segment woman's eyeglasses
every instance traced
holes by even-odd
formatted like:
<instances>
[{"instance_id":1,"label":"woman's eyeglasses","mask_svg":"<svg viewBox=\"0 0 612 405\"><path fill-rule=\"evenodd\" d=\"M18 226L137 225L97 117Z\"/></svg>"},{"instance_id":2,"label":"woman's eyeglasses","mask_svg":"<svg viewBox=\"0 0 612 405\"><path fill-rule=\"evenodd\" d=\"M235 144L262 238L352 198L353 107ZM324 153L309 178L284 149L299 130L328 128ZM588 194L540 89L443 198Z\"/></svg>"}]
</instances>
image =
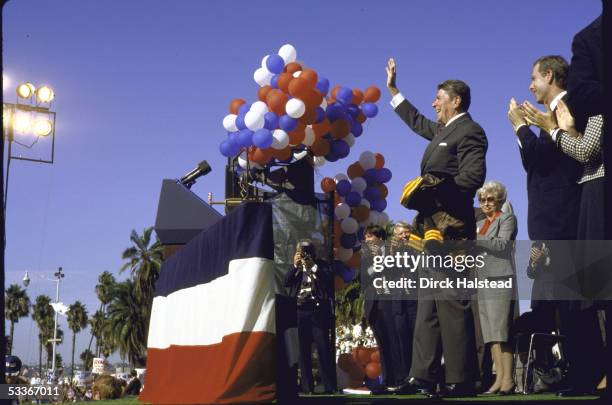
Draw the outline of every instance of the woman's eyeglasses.
<instances>
[{"instance_id":1,"label":"woman's eyeglasses","mask_svg":"<svg viewBox=\"0 0 612 405\"><path fill-rule=\"evenodd\" d=\"M497 199L496 198L492 196L487 196L489 197L479 197L478 199L480 203L484 203L487 202L491 203L496 202Z\"/></svg>"}]
</instances>

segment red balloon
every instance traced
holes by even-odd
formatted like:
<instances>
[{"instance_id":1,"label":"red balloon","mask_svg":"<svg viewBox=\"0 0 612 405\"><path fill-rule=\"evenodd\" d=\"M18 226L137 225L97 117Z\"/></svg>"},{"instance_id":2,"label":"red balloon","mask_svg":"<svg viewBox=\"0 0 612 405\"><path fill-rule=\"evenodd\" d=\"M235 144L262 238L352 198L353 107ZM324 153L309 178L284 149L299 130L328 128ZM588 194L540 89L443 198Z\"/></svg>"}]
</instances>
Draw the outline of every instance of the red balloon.
<instances>
[{"instance_id":1,"label":"red balloon","mask_svg":"<svg viewBox=\"0 0 612 405\"><path fill-rule=\"evenodd\" d=\"M361 256L360 252L354 252L352 256L349 260L345 261L344 264L353 269L359 269L361 265Z\"/></svg>"},{"instance_id":2,"label":"red balloon","mask_svg":"<svg viewBox=\"0 0 612 405\"><path fill-rule=\"evenodd\" d=\"M258 99L261 101L266 102L266 97L269 91L273 89L272 88L270 85L265 85L267 86L260 87L260 89L258 91Z\"/></svg>"},{"instance_id":3,"label":"red balloon","mask_svg":"<svg viewBox=\"0 0 612 405\"><path fill-rule=\"evenodd\" d=\"M351 368L354 362L352 357L351 354L347 353L343 353L338 356L337 364L340 369L346 372L348 372ZM341 277L340 280L342 280ZM338 277L340 276L335 276Z\"/></svg>"},{"instance_id":4,"label":"red balloon","mask_svg":"<svg viewBox=\"0 0 612 405\"><path fill-rule=\"evenodd\" d=\"M291 147L287 146L286 148L278 150L273 150L273 156L279 160L284 161L288 160L292 155L292 151Z\"/></svg>"},{"instance_id":5,"label":"red balloon","mask_svg":"<svg viewBox=\"0 0 612 405\"><path fill-rule=\"evenodd\" d=\"M288 89L290 82L295 79L291 73L284 72L279 75L277 84L279 89L283 91L285 93L289 93Z\"/></svg>"},{"instance_id":6,"label":"red balloon","mask_svg":"<svg viewBox=\"0 0 612 405\"><path fill-rule=\"evenodd\" d=\"M380 363L380 352L379 350L375 350L370 356L371 362Z\"/></svg>"},{"instance_id":7,"label":"red balloon","mask_svg":"<svg viewBox=\"0 0 612 405\"><path fill-rule=\"evenodd\" d=\"M301 144L305 137L305 134L304 129L300 129L299 127L295 129L295 130L288 133L289 139L289 144L293 146Z\"/></svg>"},{"instance_id":8,"label":"red balloon","mask_svg":"<svg viewBox=\"0 0 612 405\"><path fill-rule=\"evenodd\" d=\"M306 107L314 110L317 107L322 103L323 98L320 92L316 89L308 89L305 94L304 93L300 99L305 103Z\"/></svg>"},{"instance_id":9,"label":"red balloon","mask_svg":"<svg viewBox=\"0 0 612 405\"><path fill-rule=\"evenodd\" d=\"M307 106L306 110L303 115L303 116L299 118L299 122L305 125L309 125L313 124L316 120L317 115L316 114L316 110Z\"/></svg>"},{"instance_id":10,"label":"red balloon","mask_svg":"<svg viewBox=\"0 0 612 405\"><path fill-rule=\"evenodd\" d=\"M366 348L362 346L358 346L358 347L354 349L352 353L353 357L357 363L358 364L362 366L365 366L370 360L370 354Z\"/></svg>"},{"instance_id":11,"label":"red balloon","mask_svg":"<svg viewBox=\"0 0 612 405\"><path fill-rule=\"evenodd\" d=\"M249 159L261 165L266 165L272 158L272 148L263 149L263 150L259 148L255 148L250 154L249 152Z\"/></svg>"},{"instance_id":12,"label":"red balloon","mask_svg":"<svg viewBox=\"0 0 612 405\"><path fill-rule=\"evenodd\" d=\"M247 103L246 102L244 99L236 98L231 101L229 107L229 112L232 114L238 114L239 107L243 104Z\"/></svg>"},{"instance_id":13,"label":"red balloon","mask_svg":"<svg viewBox=\"0 0 612 405\"><path fill-rule=\"evenodd\" d=\"M369 362L365 367L365 372L369 379L377 379L381 374L381 364L377 362Z\"/></svg>"},{"instance_id":14,"label":"red balloon","mask_svg":"<svg viewBox=\"0 0 612 405\"><path fill-rule=\"evenodd\" d=\"M281 115L285 114L285 106L288 100L288 96L280 90L276 89L272 89L267 93L266 102L268 106L269 110L280 116Z\"/></svg>"},{"instance_id":15,"label":"red balloon","mask_svg":"<svg viewBox=\"0 0 612 405\"><path fill-rule=\"evenodd\" d=\"M376 169L380 169L384 167L385 161L383 154L377 153L375 155L376 160L375 167Z\"/></svg>"},{"instance_id":16,"label":"red balloon","mask_svg":"<svg viewBox=\"0 0 612 405\"><path fill-rule=\"evenodd\" d=\"M332 99L333 97L334 101L335 103L336 95L341 86L337 85L333 87L330 93Z\"/></svg>"},{"instance_id":17,"label":"red balloon","mask_svg":"<svg viewBox=\"0 0 612 405\"><path fill-rule=\"evenodd\" d=\"M369 102L373 103L377 102L380 99L381 95L381 90L374 86L370 86L365 90L364 97L364 102Z\"/></svg>"},{"instance_id":18,"label":"red balloon","mask_svg":"<svg viewBox=\"0 0 612 405\"><path fill-rule=\"evenodd\" d=\"M357 177L362 177L364 173L364 171L362 167L359 162L355 162L349 166L347 170L347 174L350 179L353 179Z\"/></svg>"},{"instance_id":19,"label":"red balloon","mask_svg":"<svg viewBox=\"0 0 612 405\"><path fill-rule=\"evenodd\" d=\"M346 120L342 119L338 119L331 124L330 132L333 138L337 139L341 139L348 135L350 131L350 126L348 122Z\"/></svg>"},{"instance_id":20,"label":"red balloon","mask_svg":"<svg viewBox=\"0 0 612 405\"><path fill-rule=\"evenodd\" d=\"M379 189L381 199L386 199L386 198L388 195L388 189L385 184L380 184L376 187Z\"/></svg>"},{"instance_id":21,"label":"red balloon","mask_svg":"<svg viewBox=\"0 0 612 405\"><path fill-rule=\"evenodd\" d=\"M317 138L310 147L311 150L315 156L324 156L328 154L330 150L330 144L327 139L321 138Z\"/></svg>"},{"instance_id":22,"label":"red balloon","mask_svg":"<svg viewBox=\"0 0 612 405\"><path fill-rule=\"evenodd\" d=\"M311 69L304 69L300 75L299 78L301 78L305 80L309 83L310 87L313 88L316 86L318 80L318 76L317 72Z\"/></svg>"},{"instance_id":23,"label":"red balloon","mask_svg":"<svg viewBox=\"0 0 612 405\"><path fill-rule=\"evenodd\" d=\"M351 103L356 105L360 105L363 100L364 96L363 92L360 92L362 91L358 89L354 89L352 90L353 94L353 97Z\"/></svg>"},{"instance_id":24,"label":"red balloon","mask_svg":"<svg viewBox=\"0 0 612 405\"><path fill-rule=\"evenodd\" d=\"M289 63L285 66L284 71L291 74L295 73L296 71L300 71L303 69L301 65L299 63L295 62L290 62L292 63Z\"/></svg>"},{"instance_id":25,"label":"red balloon","mask_svg":"<svg viewBox=\"0 0 612 405\"><path fill-rule=\"evenodd\" d=\"M353 208L352 207L352 212L351 216L356 220L360 222L366 221L369 217L370 209L365 206L361 205L358 206Z\"/></svg>"},{"instance_id":26,"label":"red balloon","mask_svg":"<svg viewBox=\"0 0 612 405\"><path fill-rule=\"evenodd\" d=\"M320 137L326 134L330 131L331 127L331 125L328 119L326 117L324 120L319 123L312 124L312 128L315 133L318 137Z\"/></svg>"},{"instance_id":27,"label":"red balloon","mask_svg":"<svg viewBox=\"0 0 612 405\"><path fill-rule=\"evenodd\" d=\"M300 77L296 78L290 82L288 88L289 94L293 97L298 98L302 100L306 97L310 89L309 82L304 79Z\"/></svg>"},{"instance_id":28,"label":"red balloon","mask_svg":"<svg viewBox=\"0 0 612 405\"><path fill-rule=\"evenodd\" d=\"M362 111L361 110L356 118L356 122L357 121L362 124L366 121L367 117L364 115Z\"/></svg>"},{"instance_id":29,"label":"red balloon","mask_svg":"<svg viewBox=\"0 0 612 405\"><path fill-rule=\"evenodd\" d=\"M335 180L329 177L326 177L322 179L321 184L321 188L325 193L330 192L335 190L336 185Z\"/></svg>"}]
</instances>

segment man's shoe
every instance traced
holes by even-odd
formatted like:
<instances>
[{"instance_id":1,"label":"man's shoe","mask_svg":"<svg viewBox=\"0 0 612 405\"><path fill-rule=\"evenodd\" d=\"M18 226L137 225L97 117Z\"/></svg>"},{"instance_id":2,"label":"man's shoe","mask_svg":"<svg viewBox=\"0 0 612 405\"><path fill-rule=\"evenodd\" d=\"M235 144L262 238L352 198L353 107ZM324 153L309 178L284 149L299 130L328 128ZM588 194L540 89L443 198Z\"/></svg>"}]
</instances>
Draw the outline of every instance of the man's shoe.
<instances>
[{"instance_id":1,"label":"man's shoe","mask_svg":"<svg viewBox=\"0 0 612 405\"><path fill-rule=\"evenodd\" d=\"M457 383L451 384L446 385L442 391L442 397L447 398L457 398L472 397L476 396L476 391L473 384L469 383Z\"/></svg>"},{"instance_id":2,"label":"man's shoe","mask_svg":"<svg viewBox=\"0 0 612 405\"><path fill-rule=\"evenodd\" d=\"M580 390L574 389L565 389L567 390L562 390L557 392L556 395L558 397L577 397L582 396L591 395L591 393Z\"/></svg>"},{"instance_id":3,"label":"man's shoe","mask_svg":"<svg viewBox=\"0 0 612 405\"><path fill-rule=\"evenodd\" d=\"M412 377L414 378L407 379L401 384L393 391L396 394L400 395L423 394L429 396L435 396L435 385L434 383L416 378Z\"/></svg>"}]
</instances>

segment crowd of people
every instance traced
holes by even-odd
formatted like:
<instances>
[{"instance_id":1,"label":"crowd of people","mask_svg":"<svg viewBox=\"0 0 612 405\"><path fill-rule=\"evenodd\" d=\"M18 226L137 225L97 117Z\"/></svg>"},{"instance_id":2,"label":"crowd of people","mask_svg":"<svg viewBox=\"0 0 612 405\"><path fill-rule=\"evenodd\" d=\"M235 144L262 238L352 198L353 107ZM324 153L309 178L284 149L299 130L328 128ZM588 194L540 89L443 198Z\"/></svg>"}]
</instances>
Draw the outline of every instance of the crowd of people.
<instances>
[{"instance_id":1,"label":"crowd of people","mask_svg":"<svg viewBox=\"0 0 612 405\"><path fill-rule=\"evenodd\" d=\"M602 155L603 113L603 62L601 42L601 21L601 16L576 35L573 42L571 64L559 55L544 55L533 62L529 87L541 109L527 101L519 103L511 97L507 116L516 135L518 148L527 179L528 233L532 243L527 273L534 281L532 297L532 327L527 329L519 317L516 288L496 289L479 288L475 295L467 297L439 289L418 290L418 299L389 300L366 296L365 316L374 333L380 353L383 383L374 393L422 393L429 396L466 397L478 393L506 395L515 393L514 352L517 329L562 334L567 377L555 389L560 396L577 396L594 393L611 364L606 346L610 323L599 322L610 316L608 276L601 267L580 268L574 255L579 254L586 262L595 249L584 243L578 250L571 241L604 240L604 167ZM484 130L468 113L471 101L470 87L462 80L446 80L439 85L432 105L437 120L427 119L397 88L397 64L391 57L387 64L387 86L394 111L413 131L429 141L422 158L420 176L407 184L402 196L402 205L418 212L412 224L398 222L388 239L405 242L408 247L432 251L436 244L448 241L472 241L485 255L485 265L478 275L489 280L516 279L514 240L517 235L517 220L508 201L506 189L500 182L486 181L486 158L488 140ZM319 301L325 301L332 292L333 281L312 262L305 267L302 255L296 255L295 265L286 281L300 301L297 326L308 324L315 329L299 336L306 340L300 356L310 358L310 344L314 338L320 355L325 391L335 391L335 378L323 337L330 329L329 317L317 315ZM385 229L370 225L365 232L365 246L387 238ZM314 391L309 361L300 358L303 391ZM491 356L495 378L488 378L483 354ZM436 277L436 269L422 268L419 276ZM304 304L304 296L322 298ZM384 244L378 254L388 254ZM300 277L307 266L312 272ZM474 196L480 206L474 210Z\"/></svg>"}]
</instances>

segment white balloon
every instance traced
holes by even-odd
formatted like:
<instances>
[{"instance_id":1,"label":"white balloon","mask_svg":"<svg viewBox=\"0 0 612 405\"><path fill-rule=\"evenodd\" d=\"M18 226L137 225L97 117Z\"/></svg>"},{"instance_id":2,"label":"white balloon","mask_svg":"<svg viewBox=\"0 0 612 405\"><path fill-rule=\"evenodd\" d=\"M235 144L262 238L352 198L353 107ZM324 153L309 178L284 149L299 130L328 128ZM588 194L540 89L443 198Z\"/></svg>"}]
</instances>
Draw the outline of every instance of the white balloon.
<instances>
[{"instance_id":1,"label":"white balloon","mask_svg":"<svg viewBox=\"0 0 612 405\"><path fill-rule=\"evenodd\" d=\"M323 100L321 104L319 105L325 110L327 108L328 104L327 105L327 101L324 97Z\"/></svg>"},{"instance_id":2,"label":"white balloon","mask_svg":"<svg viewBox=\"0 0 612 405\"><path fill-rule=\"evenodd\" d=\"M252 131L256 131L264 127L265 122L263 114L256 111L251 110L246 113L244 120L246 127Z\"/></svg>"},{"instance_id":3,"label":"white balloon","mask_svg":"<svg viewBox=\"0 0 612 405\"><path fill-rule=\"evenodd\" d=\"M381 220L380 221L380 225L384 227L385 226L386 226L390 219L387 213L385 212L381 212L383 213L380 213Z\"/></svg>"},{"instance_id":4,"label":"white balloon","mask_svg":"<svg viewBox=\"0 0 612 405\"><path fill-rule=\"evenodd\" d=\"M353 249L347 249L340 247L336 249L336 259L343 262L348 260L352 257L353 253Z\"/></svg>"},{"instance_id":5,"label":"white balloon","mask_svg":"<svg viewBox=\"0 0 612 405\"><path fill-rule=\"evenodd\" d=\"M289 137L287 133L283 130L281 129L275 129L272 134L273 138L273 142L271 146L274 149L279 150L283 149L288 146L289 142Z\"/></svg>"},{"instance_id":6,"label":"white balloon","mask_svg":"<svg viewBox=\"0 0 612 405\"><path fill-rule=\"evenodd\" d=\"M263 115L269 111L268 107L266 103L262 101L258 101L254 103L250 106L250 111L254 111L259 113Z\"/></svg>"},{"instance_id":7,"label":"white balloon","mask_svg":"<svg viewBox=\"0 0 612 405\"><path fill-rule=\"evenodd\" d=\"M349 147L353 147L355 143L356 139L352 133L347 134L345 137L341 139L346 142L349 146Z\"/></svg>"},{"instance_id":8,"label":"white balloon","mask_svg":"<svg viewBox=\"0 0 612 405\"><path fill-rule=\"evenodd\" d=\"M359 224L358 223L354 218L349 217L342 219L341 225L341 229L342 229L344 233L351 234L357 232L359 228Z\"/></svg>"},{"instance_id":9,"label":"white balloon","mask_svg":"<svg viewBox=\"0 0 612 405\"><path fill-rule=\"evenodd\" d=\"M234 132L238 130L235 123L237 116L236 114L229 114L224 117L223 122L223 126L226 130L230 132Z\"/></svg>"},{"instance_id":10,"label":"white balloon","mask_svg":"<svg viewBox=\"0 0 612 405\"><path fill-rule=\"evenodd\" d=\"M304 102L296 98L291 98L286 104L286 113L291 117L296 119L302 117L305 112L305 107L306 109Z\"/></svg>"},{"instance_id":11,"label":"white balloon","mask_svg":"<svg viewBox=\"0 0 612 405\"><path fill-rule=\"evenodd\" d=\"M314 164L316 167L320 167L324 165L327 161L323 156L315 156L313 160Z\"/></svg>"},{"instance_id":12,"label":"white balloon","mask_svg":"<svg viewBox=\"0 0 612 405\"><path fill-rule=\"evenodd\" d=\"M266 64L268 59L270 55L267 55L262 58L261 67L266 69L267 71L267 66Z\"/></svg>"},{"instance_id":13,"label":"white balloon","mask_svg":"<svg viewBox=\"0 0 612 405\"><path fill-rule=\"evenodd\" d=\"M239 166L243 169L247 169L247 163L246 156L243 152L238 158L238 162Z\"/></svg>"},{"instance_id":14,"label":"white balloon","mask_svg":"<svg viewBox=\"0 0 612 405\"><path fill-rule=\"evenodd\" d=\"M342 173L339 173L333 177L336 183L337 183L342 180L349 180L348 176Z\"/></svg>"},{"instance_id":15,"label":"white balloon","mask_svg":"<svg viewBox=\"0 0 612 405\"><path fill-rule=\"evenodd\" d=\"M292 74L294 78L298 78L301 74L302 72L303 71L300 70L296 71Z\"/></svg>"},{"instance_id":16,"label":"white balloon","mask_svg":"<svg viewBox=\"0 0 612 405\"><path fill-rule=\"evenodd\" d=\"M369 151L365 151L359 156L359 160L360 164L364 170L367 170L375 167L376 161L376 159L375 154Z\"/></svg>"},{"instance_id":17,"label":"white balloon","mask_svg":"<svg viewBox=\"0 0 612 405\"><path fill-rule=\"evenodd\" d=\"M367 186L367 182L361 177L357 177L352 180L351 185L351 191L354 191L359 193L359 194L363 193L363 192Z\"/></svg>"},{"instance_id":18,"label":"white balloon","mask_svg":"<svg viewBox=\"0 0 612 405\"><path fill-rule=\"evenodd\" d=\"M369 223L374 225L378 224L378 218L379 214L377 211L373 210L369 212L371 213L370 214L368 220Z\"/></svg>"},{"instance_id":19,"label":"white balloon","mask_svg":"<svg viewBox=\"0 0 612 405\"><path fill-rule=\"evenodd\" d=\"M299 160L305 157L309 153L306 151L302 151L294 154L294 158L297 160Z\"/></svg>"},{"instance_id":20,"label":"white balloon","mask_svg":"<svg viewBox=\"0 0 612 405\"><path fill-rule=\"evenodd\" d=\"M273 74L266 69L264 68L258 68L254 73L254 79L257 84L262 87L266 85L270 85Z\"/></svg>"},{"instance_id":21,"label":"white balloon","mask_svg":"<svg viewBox=\"0 0 612 405\"><path fill-rule=\"evenodd\" d=\"M297 56L297 52L295 48L290 44L285 44L279 49L278 54L284 60L285 64L296 61Z\"/></svg>"},{"instance_id":22,"label":"white balloon","mask_svg":"<svg viewBox=\"0 0 612 405\"><path fill-rule=\"evenodd\" d=\"M361 199L360 205L365 206L369 209L371 208L371 204L370 203L367 199L363 198L362 197L362 201Z\"/></svg>"},{"instance_id":23,"label":"white balloon","mask_svg":"<svg viewBox=\"0 0 612 405\"><path fill-rule=\"evenodd\" d=\"M346 218L350 215L351 211L351 209L349 205L345 203L339 203L335 208L335 215L337 219L342 220Z\"/></svg>"},{"instance_id":24,"label":"white balloon","mask_svg":"<svg viewBox=\"0 0 612 405\"><path fill-rule=\"evenodd\" d=\"M307 146L311 146L314 142L316 138L314 131L310 125L305 128L305 135L304 139L302 143Z\"/></svg>"}]
</instances>

